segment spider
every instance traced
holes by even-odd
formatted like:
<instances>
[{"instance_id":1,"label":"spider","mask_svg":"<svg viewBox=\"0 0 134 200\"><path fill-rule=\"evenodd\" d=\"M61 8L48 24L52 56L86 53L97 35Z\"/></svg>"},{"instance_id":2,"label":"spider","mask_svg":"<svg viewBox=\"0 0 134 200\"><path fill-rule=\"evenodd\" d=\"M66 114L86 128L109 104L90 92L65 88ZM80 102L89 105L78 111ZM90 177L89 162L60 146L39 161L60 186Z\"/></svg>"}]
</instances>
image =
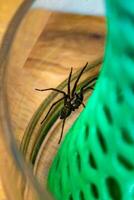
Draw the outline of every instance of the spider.
<instances>
[{"instance_id":1,"label":"spider","mask_svg":"<svg viewBox=\"0 0 134 200\"><path fill-rule=\"evenodd\" d=\"M87 62L86 64L82 69L77 78L72 89L72 92L70 89L70 85L72 73L72 67L71 70L69 74L68 80L68 84L67 93L61 90L55 88L39 89L36 88L35 90L40 91L45 91L52 90L62 94L64 96L52 104L45 117L42 121L41 124L45 121L51 111L55 105L63 100L64 100L64 104L62 108L61 107L60 115L60 119L63 120L61 133L60 138L58 144L60 144L63 134L64 127L66 119L72 112L79 108L79 107L81 104L84 108L85 106L85 105L83 101L84 96L84 92L87 88L89 89L93 89L92 87L88 87L88 86L91 81L87 83L81 87L79 92L76 91L77 85L80 78L86 68L88 64ZM93 78L92 81L96 80L96 78Z\"/></svg>"}]
</instances>

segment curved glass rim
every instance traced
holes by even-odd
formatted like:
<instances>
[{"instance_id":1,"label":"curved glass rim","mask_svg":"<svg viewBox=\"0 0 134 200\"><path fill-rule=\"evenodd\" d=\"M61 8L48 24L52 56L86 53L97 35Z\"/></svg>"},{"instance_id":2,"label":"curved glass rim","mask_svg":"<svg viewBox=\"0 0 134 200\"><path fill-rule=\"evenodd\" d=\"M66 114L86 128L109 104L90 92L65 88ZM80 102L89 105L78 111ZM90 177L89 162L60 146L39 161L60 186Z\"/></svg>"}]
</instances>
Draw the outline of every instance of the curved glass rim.
<instances>
[{"instance_id":1,"label":"curved glass rim","mask_svg":"<svg viewBox=\"0 0 134 200\"><path fill-rule=\"evenodd\" d=\"M16 12L9 24L6 32L4 36L0 50L0 85L2 86L0 89L0 111L1 125L2 129L4 132L6 141L8 145L9 150L11 153L14 160L14 165L15 163L19 171L30 183L37 193L38 200L39 199L45 199L49 200L52 199L47 192L47 191L41 189L39 185L37 180L35 178L32 173L32 169L31 171L29 166L24 162L24 159L19 150L15 141L13 132L8 104L8 97L7 93L6 76L7 69L6 67L8 64L10 53L12 49L12 45L14 41L15 35L20 26L23 19L26 14L27 14L35 0L24 0Z\"/></svg>"},{"instance_id":2,"label":"curved glass rim","mask_svg":"<svg viewBox=\"0 0 134 200\"><path fill-rule=\"evenodd\" d=\"M6 82L6 71L7 73L6 67L8 64L10 53L15 36L16 33L19 28L24 17L27 14L35 0L24 0L21 4L12 18L9 24L3 39L2 42L0 50L0 86L1 84L0 91L0 111L1 125L6 141L8 147L10 152L11 152L13 160L15 161L14 164L16 164L17 168L22 175L26 177L26 178L32 186L37 193L37 199L41 199L43 200L44 198L48 200L52 199L47 192L47 191L41 189L37 181L34 177L31 170L30 171L30 166L28 167L25 163L23 157L19 151L15 140L14 137L13 131L10 118L10 114L8 104L8 100Z\"/></svg>"}]
</instances>

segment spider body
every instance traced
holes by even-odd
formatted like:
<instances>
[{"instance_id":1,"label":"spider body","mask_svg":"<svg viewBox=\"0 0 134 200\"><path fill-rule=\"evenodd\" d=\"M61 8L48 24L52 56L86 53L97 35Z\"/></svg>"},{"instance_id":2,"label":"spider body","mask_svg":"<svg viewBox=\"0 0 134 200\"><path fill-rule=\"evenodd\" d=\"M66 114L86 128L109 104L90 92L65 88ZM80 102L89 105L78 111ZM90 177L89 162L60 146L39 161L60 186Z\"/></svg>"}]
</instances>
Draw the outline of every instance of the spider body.
<instances>
[{"instance_id":1,"label":"spider body","mask_svg":"<svg viewBox=\"0 0 134 200\"><path fill-rule=\"evenodd\" d=\"M82 103L84 106L83 99L83 94L79 93L75 93L74 96L71 101L72 106L73 110L74 111L79 108L79 107Z\"/></svg>"},{"instance_id":2,"label":"spider body","mask_svg":"<svg viewBox=\"0 0 134 200\"><path fill-rule=\"evenodd\" d=\"M35 89L38 91L43 91L52 90L60 93L64 96L58 100L52 104L52 105L48 111L45 117L42 121L41 124L43 123L51 111L54 106L61 101L65 100L64 101L63 107L61 109L59 116L62 121L63 119L61 135L59 140L59 144L62 138L64 127L65 121L68 116L74 111L79 108L80 105L83 105L84 108L85 106L83 102L83 96L85 89L89 88L92 89L93 89L92 87L88 87L88 86L90 82L86 83L85 85L81 87L79 92L76 92L77 84L82 74L86 67L87 67L88 63L86 63L86 64L82 69L75 82L72 91L70 91L70 86L72 71L72 67L68 78L68 90L66 94L64 91L56 89L57 88L40 89ZM95 80L96 80L96 78L92 79Z\"/></svg>"},{"instance_id":3,"label":"spider body","mask_svg":"<svg viewBox=\"0 0 134 200\"><path fill-rule=\"evenodd\" d=\"M83 102L83 95L79 93L77 93L79 94L75 93L74 97L71 98L71 99L67 96L64 101L64 105L61 110L60 115L60 119L66 119L72 112L73 111L74 111L79 108L79 107Z\"/></svg>"},{"instance_id":4,"label":"spider body","mask_svg":"<svg viewBox=\"0 0 134 200\"><path fill-rule=\"evenodd\" d=\"M66 101L65 100L64 105L61 110L60 115L60 119L65 119L71 114L72 110L72 106L70 101L68 101L70 102Z\"/></svg>"}]
</instances>

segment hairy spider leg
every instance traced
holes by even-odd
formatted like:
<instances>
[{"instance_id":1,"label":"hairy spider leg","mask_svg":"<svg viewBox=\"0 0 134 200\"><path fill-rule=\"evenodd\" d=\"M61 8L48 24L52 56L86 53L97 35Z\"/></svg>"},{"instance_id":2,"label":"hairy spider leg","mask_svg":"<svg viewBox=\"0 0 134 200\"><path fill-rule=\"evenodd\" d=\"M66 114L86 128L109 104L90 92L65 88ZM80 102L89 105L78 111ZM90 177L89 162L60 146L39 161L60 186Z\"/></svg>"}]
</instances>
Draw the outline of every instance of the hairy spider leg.
<instances>
[{"instance_id":1,"label":"hairy spider leg","mask_svg":"<svg viewBox=\"0 0 134 200\"><path fill-rule=\"evenodd\" d=\"M60 144L63 134L65 122L66 121L66 117L64 120L63 118L62 129L59 141L58 140L58 144Z\"/></svg>"},{"instance_id":2,"label":"hairy spider leg","mask_svg":"<svg viewBox=\"0 0 134 200\"><path fill-rule=\"evenodd\" d=\"M35 90L39 91L43 92L41 91L46 91L51 90L64 94L65 97L66 95L66 93L65 92L55 88L51 88L43 89L38 89L36 88Z\"/></svg>"},{"instance_id":3,"label":"hairy spider leg","mask_svg":"<svg viewBox=\"0 0 134 200\"><path fill-rule=\"evenodd\" d=\"M82 104L84 108L86 107L83 101L82 100Z\"/></svg>"},{"instance_id":4,"label":"hairy spider leg","mask_svg":"<svg viewBox=\"0 0 134 200\"><path fill-rule=\"evenodd\" d=\"M88 61L81 71L76 80L74 84L74 86L72 90L72 95L71 93L72 97L73 97L76 90L77 84L81 76L88 64Z\"/></svg>"},{"instance_id":5,"label":"hairy spider leg","mask_svg":"<svg viewBox=\"0 0 134 200\"><path fill-rule=\"evenodd\" d=\"M41 122L41 124L45 121L52 109L55 105L65 98L66 97L63 97L61 98L52 104L47 113L45 117Z\"/></svg>"},{"instance_id":6,"label":"hairy spider leg","mask_svg":"<svg viewBox=\"0 0 134 200\"><path fill-rule=\"evenodd\" d=\"M92 89L93 91L93 87L89 86L90 87L87 87L91 82L97 79L96 77L94 78L89 82L88 82L80 88L80 92L78 93L75 92L74 94L78 97L79 97L79 95L83 97L83 93L88 89ZM85 109L85 107L86 107L83 101L81 103Z\"/></svg>"},{"instance_id":7,"label":"hairy spider leg","mask_svg":"<svg viewBox=\"0 0 134 200\"><path fill-rule=\"evenodd\" d=\"M94 81L97 80L97 77L93 78L91 81L86 83L86 84L81 87L81 89L80 89L80 93L82 93L85 92L87 89L92 89L92 90L95 89L92 86L88 86L89 84ZM88 87L87 87L88 86Z\"/></svg>"},{"instance_id":8,"label":"hairy spider leg","mask_svg":"<svg viewBox=\"0 0 134 200\"><path fill-rule=\"evenodd\" d=\"M68 80L68 95L70 99L70 85L72 72L72 67L71 69Z\"/></svg>"},{"instance_id":9,"label":"hairy spider leg","mask_svg":"<svg viewBox=\"0 0 134 200\"><path fill-rule=\"evenodd\" d=\"M83 101L81 103L85 109L85 107L86 107ZM80 96L76 93L74 94L78 97Z\"/></svg>"}]
</instances>

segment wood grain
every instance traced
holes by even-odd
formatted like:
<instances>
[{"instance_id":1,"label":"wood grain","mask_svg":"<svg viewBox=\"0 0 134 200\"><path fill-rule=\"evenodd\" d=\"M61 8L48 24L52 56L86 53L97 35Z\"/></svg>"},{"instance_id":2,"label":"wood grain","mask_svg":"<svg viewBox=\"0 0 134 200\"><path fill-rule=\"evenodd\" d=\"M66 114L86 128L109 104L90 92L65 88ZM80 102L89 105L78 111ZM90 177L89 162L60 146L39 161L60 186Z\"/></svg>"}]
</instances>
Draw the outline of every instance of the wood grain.
<instances>
[{"instance_id":1,"label":"wood grain","mask_svg":"<svg viewBox=\"0 0 134 200\"><path fill-rule=\"evenodd\" d=\"M4 1L5 0L1 0L0 3L0 43L1 43L3 36L8 26L9 22L17 9L22 1L23 0L11 0L13 1L8 0Z\"/></svg>"},{"instance_id":2,"label":"wood grain","mask_svg":"<svg viewBox=\"0 0 134 200\"><path fill-rule=\"evenodd\" d=\"M105 35L105 22L103 18L82 16L56 13L51 13L41 10L36 11L31 11L24 20L15 38L8 66L8 76L7 80L8 86L8 93L12 124L17 142L20 144L24 134L24 132L33 114L40 104L49 93L42 93L35 92L34 88L42 88L55 87L67 77L71 67L73 66L74 72L81 67L88 61L89 63L102 56L103 54ZM42 175L44 168L50 165L49 160L43 168L44 163L40 165L37 175L43 181Z\"/></svg>"},{"instance_id":3,"label":"wood grain","mask_svg":"<svg viewBox=\"0 0 134 200\"><path fill-rule=\"evenodd\" d=\"M3 36L8 26L8 24L12 17L15 12L22 1L23 0L11 0L13 1L8 0L4 1L6 0L1 0L0 3L0 46L3 38ZM4 192L1 182L1 177L0 180L0 200L6 200L5 192ZM3 146L4 145L2 141L2 139L0 136L0 150L1 154L6 155L4 154L5 152ZM0 169L4 164L5 166L5 163L1 163L1 158L0 161Z\"/></svg>"},{"instance_id":4,"label":"wood grain","mask_svg":"<svg viewBox=\"0 0 134 200\"><path fill-rule=\"evenodd\" d=\"M10 61L10 67L8 79L9 84L9 97L11 113L14 128L18 142L20 142L23 136L26 127L29 121L36 109L49 92L40 94L33 89L38 88L42 88L55 87L63 81L68 75L71 65L75 71L79 68L85 65L86 61L91 62L97 58L103 55L103 50L105 34L105 28L104 19L99 18L95 17L89 17L72 15L60 14L55 13L50 16L49 20L44 29L38 40L32 49L30 55L25 55L25 57L29 56L22 68L22 63L25 58L21 61L23 53L27 47L25 35L24 32L22 38L24 43L21 49L18 48L18 44L14 45L13 53L14 55ZM26 37L30 37L27 33ZM15 44L18 40L14 42Z\"/></svg>"},{"instance_id":5,"label":"wood grain","mask_svg":"<svg viewBox=\"0 0 134 200\"><path fill-rule=\"evenodd\" d=\"M29 30L28 28L26 36L23 31L23 38L21 38L23 44L21 49L17 48L19 51L15 51L16 45L14 45L14 52L17 52L17 57L15 53L14 60L12 59L10 63L11 69L9 73L9 82L12 84L9 84L10 92L9 90L10 107L12 115L12 119L16 138L19 144L20 144L24 134L24 132L31 118L35 111L44 99L50 93L40 93L33 90L36 88L42 88L57 87L62 81L66 79L70 70L70 67L73 67L74 72L78 69L85 65L88 60L89 63L95 60L99 57L103 56L104 43L105 37L105 22L103 18L73 15L53 13L49 17L49 19L33 48L31 48L30 54L25 54L25 58L22 59L22 55L25 51L26 45L25 41L27 41L29 37ZM58 130L60 130L60 122L54 128L55 135L50 143L48 142L45 148L41 150L43 157L48 159L41 159L40 155L38 161L34 169L34 172L39 179L44 185L44 180L47 175L49 166L50 166L53 156L56 152L58 147L57 146ZM67 123L69 125L65 127L65 132L72 120L71 118ZM29 145L29 151L32 147L32 140ZM18 42L17 37L15 42L18 47ZM78 114L76 111L75 119ZM26 62L22 65L24 59ZM20 41L21 34L20 33L19 40ZM38 136L34 135L34 139ZM34 25L33 28L35 30Z\"/></svg>"}]
</instances>

